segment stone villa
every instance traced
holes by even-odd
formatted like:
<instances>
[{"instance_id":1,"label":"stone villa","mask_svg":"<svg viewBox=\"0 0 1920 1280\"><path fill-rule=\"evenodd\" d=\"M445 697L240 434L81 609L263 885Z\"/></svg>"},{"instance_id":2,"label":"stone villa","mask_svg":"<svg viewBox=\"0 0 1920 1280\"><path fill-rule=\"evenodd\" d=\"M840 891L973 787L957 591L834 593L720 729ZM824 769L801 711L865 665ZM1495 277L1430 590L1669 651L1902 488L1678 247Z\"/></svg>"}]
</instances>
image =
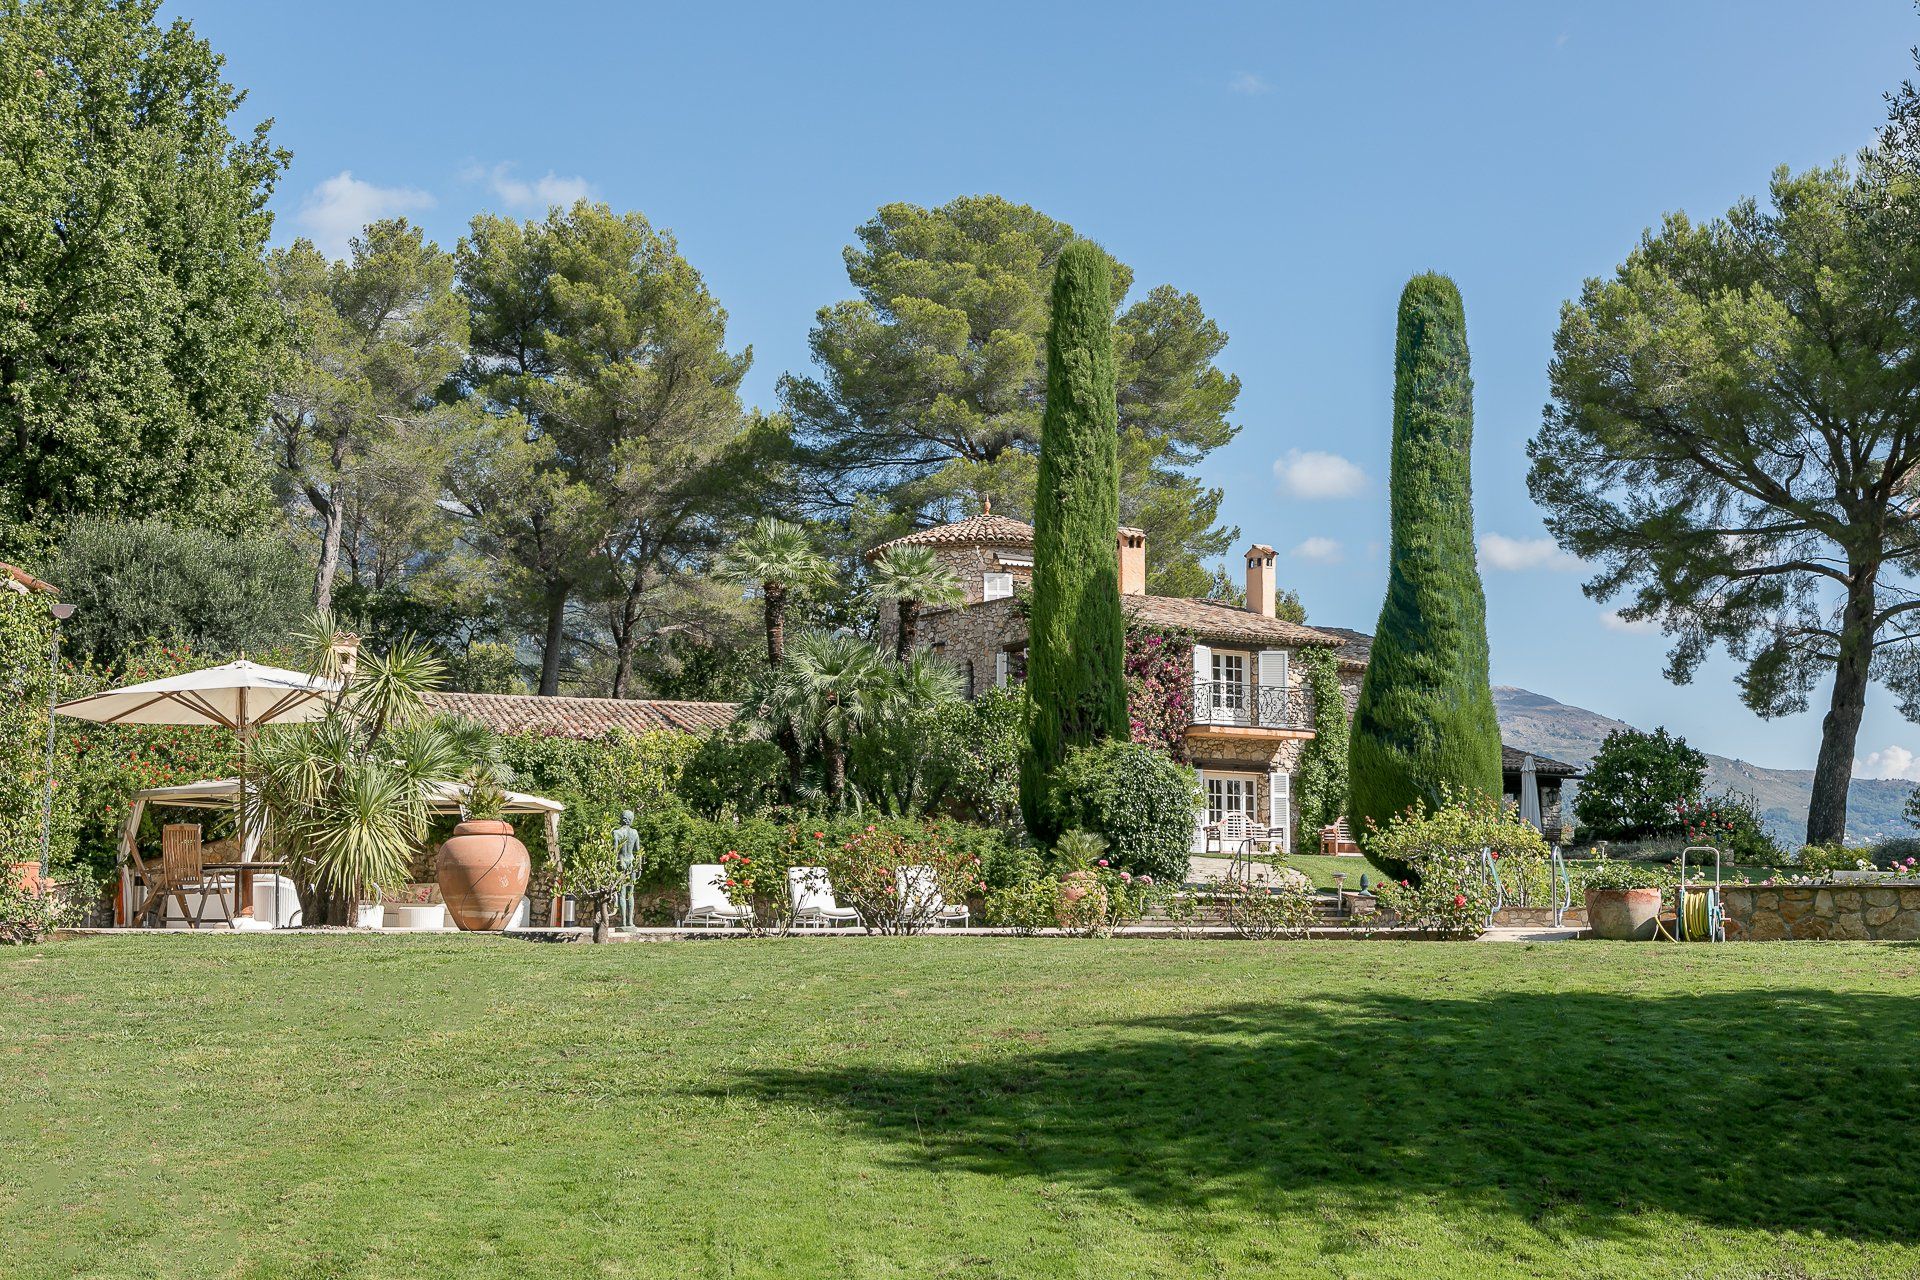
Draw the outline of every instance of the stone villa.
<instances>
[{"instance_id":1,"label":"stone villa","mask_svg":"<svg viewBox=\"0 0 1920 1280\"><path fill-rule=\"evenodd\" d=\"M1206 813L1196 820L1195 848L1201 844L1205 827L1236 811L1281 832L1290 852L1296 843L1291 784L1303 744L1314 736L1311 698L1292 673L1297 654L1308 647L1334 650L1350 713L1365 666L1365 635L1310 627L1275 617L1276 555L1272 547L1256 543L1245 552L1247 607L1146 593L1146 537L1141 530L1122 527L1118 537L1119 580L1124 613L1130 621L1192 637L1193 700L1185 741L1190 760L1200 775ZM871 549L869 559L895 544L929 546L961 579L967 596L960 606L925 612L920 623L920 642L960 670L968 695L1020 678L1025 666L1026 624L1015 590L1032 577L1034 529L1026 523L988 512L948 525L918 531Z\"/></svg>"},{"instance_id":2,"label":"stone villa","mask_svg":"<svg viewBox=\"0 0 1920 1280\"><path fill-rule=\"evenodd\" d=\"M1318 850L1318 834L1297 832L1291 792L1303 744L1314 736L1311 696L1292 674L1297 654L1310 647L1333 650L1349 717L1355 705L1373 637L1355 630L1300 625L1275 616L1276 554L1272 546L1253 544L1244 552L1246 607L1146 593L1146 535L1139 529L1121 527L1116 550L1123 610L1129 621L1191 637L1193 694L1184 743L1205 797L1204 813L1196 817L1194 848L1201 849L1206 827L1236 812L1281 833L1287 852ZM966 598L956 607L928 611L921 617L918 642L959 669L968 696L1024 677L1027 624L1015 590L1032 577L1034 551L1033 526L989 511L955 523L922 530L873 547L870 560L892 545L927 545L961 578ZM1553 835L1560 828L1559 783L1576 772L1570 764L1534 757L1542 793L1544 826ZM1507 789L1517 801L1521 754L1509 748Z\"/></svg>"}]
</instances>

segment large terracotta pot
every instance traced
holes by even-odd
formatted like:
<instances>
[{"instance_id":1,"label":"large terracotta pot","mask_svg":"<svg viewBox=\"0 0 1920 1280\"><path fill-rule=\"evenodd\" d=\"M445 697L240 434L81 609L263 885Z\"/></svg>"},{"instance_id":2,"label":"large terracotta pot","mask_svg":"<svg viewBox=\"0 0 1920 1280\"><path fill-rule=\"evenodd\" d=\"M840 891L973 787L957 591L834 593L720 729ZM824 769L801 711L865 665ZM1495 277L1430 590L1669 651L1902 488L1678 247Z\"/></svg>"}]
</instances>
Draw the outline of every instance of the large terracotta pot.
<instances>
[{"instance_id":1,"label":"large terracotta pot","mask_svg":"<svg viewBox=\"0 0 1920 1280\"><path fill-rule=\"evenodd\" d=\"M1106 890L1095 873L1089 870L1078 870L1061 877L1060 903L1056 914L1061 928L1069 929L1082 928L1105 914L1107 905Z\"/></svg>"},{"instance_id":2,"label":"large terracotta pot","mask_svg":"<svg viewBox=\"0 0 1920 1280\"><path fill-rule=\"evenodd\" d=\"M1602 939L1647 941L1655 938L1662 899L1662 891L1656 888L1613 889L1590 888L1583 891L1589 925L1593 937Z\"/></svg>"},{"instance_id":3,"label":"large terracotta pot","mask_svg":"<svg viewBox=\"0 0 1920 1280\"><path fill-rule=\"evenodd\" d=\"M504 931L520 899L525 895L530 877L530 858L524 845L516 838L508 821L462 821L437 851L436 880L449 913L460 929L471 931Z\"/></svg>"},{"instance_id":4,"label":"large terracotta pot","mask_svg":"<svg viewBox=\"0 0 1920 1280\"><path fill-rule=\"evenodd\" d=\"M9 870L9 879L14 886L29 892L36 891L40 887L38 859L30 861L11 862Z\"/></svg>"}]
</instances>

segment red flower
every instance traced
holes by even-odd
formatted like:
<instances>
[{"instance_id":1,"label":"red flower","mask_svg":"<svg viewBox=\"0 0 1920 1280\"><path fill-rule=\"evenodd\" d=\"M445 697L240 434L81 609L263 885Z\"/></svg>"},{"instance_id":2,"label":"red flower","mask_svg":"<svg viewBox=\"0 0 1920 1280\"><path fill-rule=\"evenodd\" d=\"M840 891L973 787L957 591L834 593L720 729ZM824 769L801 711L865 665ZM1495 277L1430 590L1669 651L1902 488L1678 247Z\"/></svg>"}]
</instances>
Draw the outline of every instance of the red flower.
<instances>
[{"instance_id":1,"label":"red flower","mask_svg":"<svg viewBox=\"0 0 1920 1280\"><path fill-rule=\"evenodd\" d=\"M1462 894L1456 894L1454 898L1454 904L1456 908L1464 908L1467 904L1467 899Z\"/></svg>"}]
</instances>

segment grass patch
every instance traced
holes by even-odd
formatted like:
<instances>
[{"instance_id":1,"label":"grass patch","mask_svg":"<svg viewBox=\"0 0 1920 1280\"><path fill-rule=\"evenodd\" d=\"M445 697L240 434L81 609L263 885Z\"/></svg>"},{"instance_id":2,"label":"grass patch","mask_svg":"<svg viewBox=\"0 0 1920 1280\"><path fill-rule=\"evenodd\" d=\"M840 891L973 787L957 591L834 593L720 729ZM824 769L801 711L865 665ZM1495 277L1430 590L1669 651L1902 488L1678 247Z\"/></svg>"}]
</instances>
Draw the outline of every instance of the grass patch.
<instances>
[{"instance_id":1,"label":"grass patch","mask_svg":"<svg viewBox=\"0 0 1920 1280\"><path fill-rule=\"evenodd\" d=\"M80 941L0 954L0 1270L11 1277L660 1276L1894 1276L1920 1273L1920 1075L1920 947L1828 944L1669 946L904 939L543 947L483 939L215 937Z\"/></svg>"}]
</instances>

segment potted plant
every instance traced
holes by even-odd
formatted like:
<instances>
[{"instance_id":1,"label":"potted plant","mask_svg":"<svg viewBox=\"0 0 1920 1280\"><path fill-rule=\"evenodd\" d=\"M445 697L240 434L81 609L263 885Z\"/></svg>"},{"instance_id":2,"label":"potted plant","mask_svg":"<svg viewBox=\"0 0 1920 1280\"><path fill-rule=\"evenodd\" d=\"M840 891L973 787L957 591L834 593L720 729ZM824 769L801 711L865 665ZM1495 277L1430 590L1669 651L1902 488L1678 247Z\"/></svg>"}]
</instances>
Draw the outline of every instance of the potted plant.
<instances>
[{"instance_id":1,"label":"potted plant","mask_svg":"<svg viewBox=\"0 0 1920 1280\"><path fill-rule=\"evenodd\" d=\"M494 767L485 765L469 783L469 792L461 820L436 855L436 877L447 911L462 930L499 932L506 928L529 885L531 869L529 853L505 818L506 796Z\"/></svg>"},{"instance_id":2,"label":"potted plant","mask_svg":"<svg viewBox=\"0 0 1920 1280\"><path fill-rule=\"evenodd\" d=\"M1589 926L1593 937L1612 940L1651 940L1656 936L1666 876L1659 868L1650 865L1608 859L1603 853L1582 871L1581 882Z\"/></svg>"}]
</instances>

